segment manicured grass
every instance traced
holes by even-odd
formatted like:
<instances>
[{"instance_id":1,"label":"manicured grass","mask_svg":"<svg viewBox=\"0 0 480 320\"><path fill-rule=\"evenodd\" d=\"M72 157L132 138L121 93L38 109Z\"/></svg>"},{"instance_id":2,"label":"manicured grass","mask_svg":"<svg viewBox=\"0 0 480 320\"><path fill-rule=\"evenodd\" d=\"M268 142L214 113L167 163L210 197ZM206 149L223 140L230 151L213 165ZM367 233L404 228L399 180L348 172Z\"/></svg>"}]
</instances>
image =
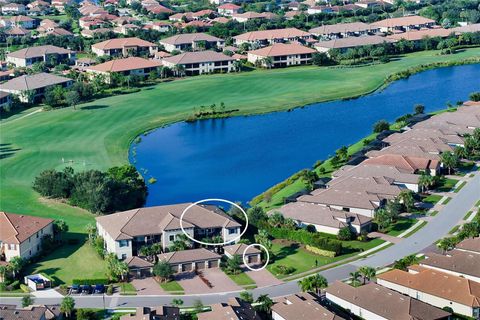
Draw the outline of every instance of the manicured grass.
<instances>
[{"instance_id":1,"label":"manicured grass","mask_svg":"<svg viewBox=\"0 0 480 320\"><path fill-rule=\"evenodd\" d=\"M441 203L444 205L448 204L451 200L451 199L452 198L448 197Z\"/></svg>"},{"instance_id":2,"label":"manicured grass","mask_svg":"<svg viewBox=\"0 0 480 320\"><path fill-rule=\"evenodd\" d=\"M98 255L90 245L81 243L74 245L66 244L54 250L54 252L35 263L28 265L26 269L27 274L42 272L54 279L56 285L64 284L71 285L73 279L101 278L105 278L107 270L105 262Z\"/></svg>"},{"instance_id":3,"label":"manicured grass","mask_svg":"<svg viewBox=\"0 0 480 320\"><path fill-rule=\"evenodd\" d=\"M133 285L133 284L126 282L121 282L123 283L119 283L116 285L120 288L119 289L120 294L125 295L137 295L137 293L136 289Z\"/></svg>"},{"instance_id":4,"label":"manicured grass","mask_svg":"<svg viewBox=\"0 0 480 320\"><path fill-rule=\"evenodd\" d=\"M256 114L286 109L311 103L356 96L370 92L381 86L388 75L412 67L435 62L459 60L480 55L480 48L474 48L452 55L438 55L438 51L430 51L411 54L386 64L356 68L340 69L310 66L273 70L264 70L232 74L202 76L158 84L132 94L109 97L78 106L76 111L71 108L36 113L27 117L13 117L0 120L0 184L2 188L0 210L65 220L74 234L85 234L85 225L94 221L93 215L83 210L52 201L42 201L31 188L35 176L45 169L61 169L68 165L77 170L94 169L104 170L112 166L127 163L129 143L140 133L153 128L185 119L190 115L195 107L224 102L227 108L239 109L238 114ZM61 270L49 261L44 262L45 267L34 270L48 269L47 274L56 276L66 283L76 274L80 274L76 262L89 265L85 274L102 274L105 266L97 260L92 263L82 255L80 250L91 250L78 247L75 251L69 250L67 257L55 254L62 266ZM69 164L62 162L63 157Z\"/></svg>"},{"instance_id":5,"label":"manicured grass","mask_svg":"<svg viewBox=\"0 0 480 320\"><path fill-rule=\"evenodd\" d=\"M385 234L386 233L391 236L397 236L414 225L417 221L416 219L410 219L404 218L406 219L400 219L385 230Z\"/></svg>"},{"instance_id":6,"label":"manicured grass","mask_svg":"<svg viewBox=\"0 0 480 320\"><path fill-rule=\"evenodd\" d=\"M227 274L229 278L233 280L237 285L242 286L252 286L256 285L255 281L249 277L246 273L240 272L242 273L236 274Z\"/></svg>"},{"instance_id":7,"label":"manicured grass","mask_svg":"<svg viewBox=\"0 0 480 320\"><path fill-rule=\"evenodd\" d=\"M467 212L467 213L463 218L463 220L467 220L470 216L472 213L472 211L471 211Z\"/></svg>"},{"instance_id":8,"label":"manicured grass","mask_svg":"<svg viewBox=\"0 0 480 320\"><path fill-rule=\"evenodd\" d=\"M457 193L466 185L466 181L464 181L453 191L456 193Z\"/></svg>"},{"instance_id":9,"label":"manicured grass","mask_svg":"<svg viewBox=\"0 0 480 320\"><path fill-rule=\"evenodd\" d=\"M430 216L435 216L440 212L436 211L432 211L430 214Z\"/></svg>"},{"instance_id":10,"label":"manicured grass","mask_svg":"<svg viewBox=\"0 0 480 320\"><path fill-rule=\"evenodd\" d=\"M172 280L168 282L164 282L160 283L161 288L166 291L168 292L183 293L184 291L183 287L176 281Z\"/></svg>"},{"instance_id":11,"label":"manicured grass","mask_svg":"<svg viewBox=\"0 0 480 320\"><path fill-rule=\"evenodd\" d=\"M426 203L430 203L430 204L434 205L439 202L442 198L442 196L434 194L432 194L424 198L423 199L422 201Z\"/></svg>"},{"instance_id":12,"label":"manicured grass","mask_svg":"<svg viewBox=\"0 0 480 320\"><path fill-rule=\"evenodd\" d=\"M453 227L449 232L449 234L453 234L455 233L459 230L460 226L461 225L457 225Z\"/></svg>"},{"instance_id":13,"label":"manicured grass","mask_svg":"<svg viewBox=\"0 0 480 320\"><path fill-rule=\"evenodd\" d=\"M456 184L459 180L448 178L443 177L440 182L440 184L436 189L436 191L441 192L449 192Z\"/></svg>"}]
</instances>

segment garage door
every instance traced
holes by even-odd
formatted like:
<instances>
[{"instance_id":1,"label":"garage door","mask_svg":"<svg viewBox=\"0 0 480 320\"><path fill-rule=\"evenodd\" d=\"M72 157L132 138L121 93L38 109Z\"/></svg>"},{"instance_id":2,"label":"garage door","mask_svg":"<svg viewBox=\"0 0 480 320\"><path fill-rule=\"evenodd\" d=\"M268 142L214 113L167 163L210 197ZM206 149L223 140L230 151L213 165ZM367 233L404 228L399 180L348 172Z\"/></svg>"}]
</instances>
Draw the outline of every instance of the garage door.
<instances>
[{"instance_id":1,"label":"garage door","mask_svg":"<svg viewBox=\"0 0 480 320\"><path fill-rule=\"evenodd\" d=\"M200 270L205 269L205 264L207 263L203 262L197 262L196 264L196 268Z\"/></svg>"},{"instance_id":2,"label":"garage door","mask_svg":"<svg viewBox=\"0 0 480 320\"><path fill-rule=\"evenodd\" d=\"M173 265L172 263L172 269L173 269L175 273L177 273L179 269L179 266L177 265Z\"/></svg>"},{"instance_id":3,"label":"garage door","mask_svg":"<svg viewBox=\"0 0 480 320\"><path fill-rule=\"evenodd\" d=\"M209 261L209 267L212 268L217 268L218 266L218 260L212 260L214 261Z\"/></svg>"},{"instance_id":4,"label":"garage door","mask_svg":"<svg viewBox=\"0 0 480 320\"><path fill-rule=\"evenodd\" d=\"M258 260L258 256L256 255L251 255L253 256L248 256L248 261L249 265L251 263L256 263L260 262Z\"/></svg>"},{"instance_id":5,"label":"garage door","mask_svg":"<svg viewBox=\"0 0 480 320\"><path fill-rule=\"evenodd\" d=\"M186 264L183 264L182 267L182 271L191 271L192 269L192 264L190 263Z\"/></svg>"}]
</instances>

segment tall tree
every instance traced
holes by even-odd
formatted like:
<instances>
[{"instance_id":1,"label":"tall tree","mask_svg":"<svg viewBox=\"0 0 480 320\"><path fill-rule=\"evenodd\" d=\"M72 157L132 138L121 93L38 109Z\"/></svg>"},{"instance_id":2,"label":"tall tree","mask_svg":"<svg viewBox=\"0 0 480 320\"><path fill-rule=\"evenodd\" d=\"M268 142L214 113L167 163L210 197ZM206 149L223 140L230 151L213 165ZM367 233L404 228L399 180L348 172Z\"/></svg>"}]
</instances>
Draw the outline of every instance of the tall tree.
<instances>
[{"instance_id":1,"label":"tall tree","mask_svg":"<svg viewBox=\"0 0 480 320\"><path fill-rule=\"evenodd\" d=\"M369 281L373 279L376 275L376 271L375 268L368 266L361 266L358 271L363 278L363 284L365 284L367 280Z\"/></svg>"},{"instance_id":2,"label":"tall tree","mask_svg":"<svg viewBox=\"0 0 480 320\"><path fill-rule=\"evenodd\" d=\"M60 311L65 314L66 318L70 318L75 308L75 301L72 297L68 296L67 296L63 298L63 299L60 306Z\"/></svg>"}]
</instances>

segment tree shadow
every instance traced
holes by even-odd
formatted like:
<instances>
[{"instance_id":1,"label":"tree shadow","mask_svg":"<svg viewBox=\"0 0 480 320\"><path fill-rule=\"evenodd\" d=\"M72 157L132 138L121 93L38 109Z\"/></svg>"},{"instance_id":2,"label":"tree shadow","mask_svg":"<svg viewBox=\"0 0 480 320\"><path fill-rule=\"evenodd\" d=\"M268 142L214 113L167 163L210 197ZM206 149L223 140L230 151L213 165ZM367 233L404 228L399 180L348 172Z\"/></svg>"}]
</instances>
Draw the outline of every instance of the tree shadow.
<instances>
[{"instance_id":1,"label":"tree shadow","mask_svg":"<svg viewBox=\"0 0 480 320\"><path fill-rule=\"evenodd\" d=\"M13 156L16 152L22 150L19 148L13 148L10 143L4 143L0 144L0 160L3 159Z\"/></svg>"},{"instance_id":2,"label":"tree shadow","mask_svg":"<svg viewBox=\"0 0 480 320\"><path fill-rule=\"evenodd\" d=\"M300 245L297 243L293 243L289 245L282 247L275 255L275 259L279 260L285 258L298 252L299 248L300 250Z\"/></svg>"},{"instance_id":3,"label":"tree shadow","mask_svg":"<svg viewBox=\"0 0 480 320\"><path fill-rule=\"evenodd\" d=\"M87 105L89 106L84 106L79 109L81 110L92 110L101 109L109 107L108 105Z\"/></svg>"}]
</instances>

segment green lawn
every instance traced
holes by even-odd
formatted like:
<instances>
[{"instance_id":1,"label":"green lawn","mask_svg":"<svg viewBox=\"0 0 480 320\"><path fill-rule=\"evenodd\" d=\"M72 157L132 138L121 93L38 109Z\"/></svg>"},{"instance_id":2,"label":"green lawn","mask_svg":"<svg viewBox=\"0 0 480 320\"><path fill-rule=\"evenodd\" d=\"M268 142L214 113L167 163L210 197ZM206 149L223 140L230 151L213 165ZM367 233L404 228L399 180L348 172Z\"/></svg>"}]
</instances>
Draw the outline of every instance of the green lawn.
<instances>
[{"instance_id":1,"label":"green lawn","mask_svg":"<svg viewBox=\"0 0 480 320\"><path fill-rule=\"evenodd\" d=\"M451 199L452 198L448 197L441 203L444 205L448 204L451 200Z\"/></svg>"},{"instance_id":2,"label":"green lawn","mask_svg":"<svg viewBox=\"0 0 480 320\"><path fill-rule=\"evenodd\" d=\"M457 193L466 185L466 181L464 181L453 191L456 193Z\"/></svg>"},{"instance_id":3,"label":"green lawn","mask_svg":"<svg viewBox=\"0 0 480 320\"><path fill-rule=\"evenodd\" d=\"M443 177L440 181L440 185L436 188L436 191L441 192L449 192L456 184L459 180L448 178Z\"/></svg>"},{"instance_id":4,"label":"green lawn","mask_svg":"<svg viewBox=\"0 0 480 320\"><path fill-rule=\"evenodd\" d=\"M105 169L112 166L127 163L129 145L137 135L147 130L187 118L192 112L194 107L224 102L228 109L239 109L238 114L256 114L286 109L311 103L356 96L370 92L381 86L388 75L412 67L435 62L458 60L480 55L480 48L474 48L452 55L438 55L438 51L414 53L386 64L344 69L309 66L272 70L263 70L233 74L200 76L159 84L129 95L113 96L78 106L76 111L71 108L36 113L26 117L14 116L0 121L0 184L2 188L0 210L18 213L65 219L73 233L80 238L85 233L84 228L87 223L93 222L93 216L83 210L51 201L42 201L31 188L33 180L42 170L53 168L62 169L67 165L62 162L64 158L75 170L94 169ZM93 256L93 252L87 248L78 249L54 254L65 268L59 269L49 261L40 264L36 270L49 269L48 274L68 283L72 273L85 275L77 268L76 262L88 264L85 274L103 274L104 267L101 261L85 259ZM58 254L68 254L64 258Z\"/></svg>"},{"instance_id":5,"label":"green lawn","mask_svg":"<svg viewBox=\"0 0 480 320\"><path fill-rule=\"evenodd\" d=\"M164 282L160 283L161 288L166 291L168 292L183 293L184 291L183 287L176 281L172 280L168 282Z\"/></svg>"},{"instance_id":6,"label":"green lawn","mask_svg":"<svg viewBox=\"0 0 480 320\"><path fill-rule=\"evenodd\" d=\"M242 286L249 286L249 288L256 285L255 281L249 277L246 273L240 272L242 273L236 274L227 274L229 278L233 280L237 285Z\"/></svg>"},{"instance_id":7,"label":"green lawn","mask_svg":"<svg viewBox=\"0 0 480 320\"><path fill-rule=\"evenodd\" d=\"M119 289L120 294L125 295L136 295L137 293L137 291L133 284L126 282L121 282L123 283L119 283L116 285L120 288Z\"/></svg>"},{"instance_id":8,"label":"green lawn","mask_svg":"<svg viewBox=\"0 0 480 320\"><path fill-rule=\"evenodd\" d=\"M434 205L439 202L442 198L442 196L434 194L432 194L424 198L423 199L422 201L426 203L430 203L430 204Z\"/></svg>"},{"instance_id":9,"label":"green lawn","mask_svg":"<svg viewBox=\"0 0 480 320\"><path fill-rule=\"evenodd\" d=\"M386 229L385 233L386 233L391 236L397 236L414 225L417 221L416 219L411 219L404 218L400 219L396 222Z\"/></svg>"}]
</instances>

